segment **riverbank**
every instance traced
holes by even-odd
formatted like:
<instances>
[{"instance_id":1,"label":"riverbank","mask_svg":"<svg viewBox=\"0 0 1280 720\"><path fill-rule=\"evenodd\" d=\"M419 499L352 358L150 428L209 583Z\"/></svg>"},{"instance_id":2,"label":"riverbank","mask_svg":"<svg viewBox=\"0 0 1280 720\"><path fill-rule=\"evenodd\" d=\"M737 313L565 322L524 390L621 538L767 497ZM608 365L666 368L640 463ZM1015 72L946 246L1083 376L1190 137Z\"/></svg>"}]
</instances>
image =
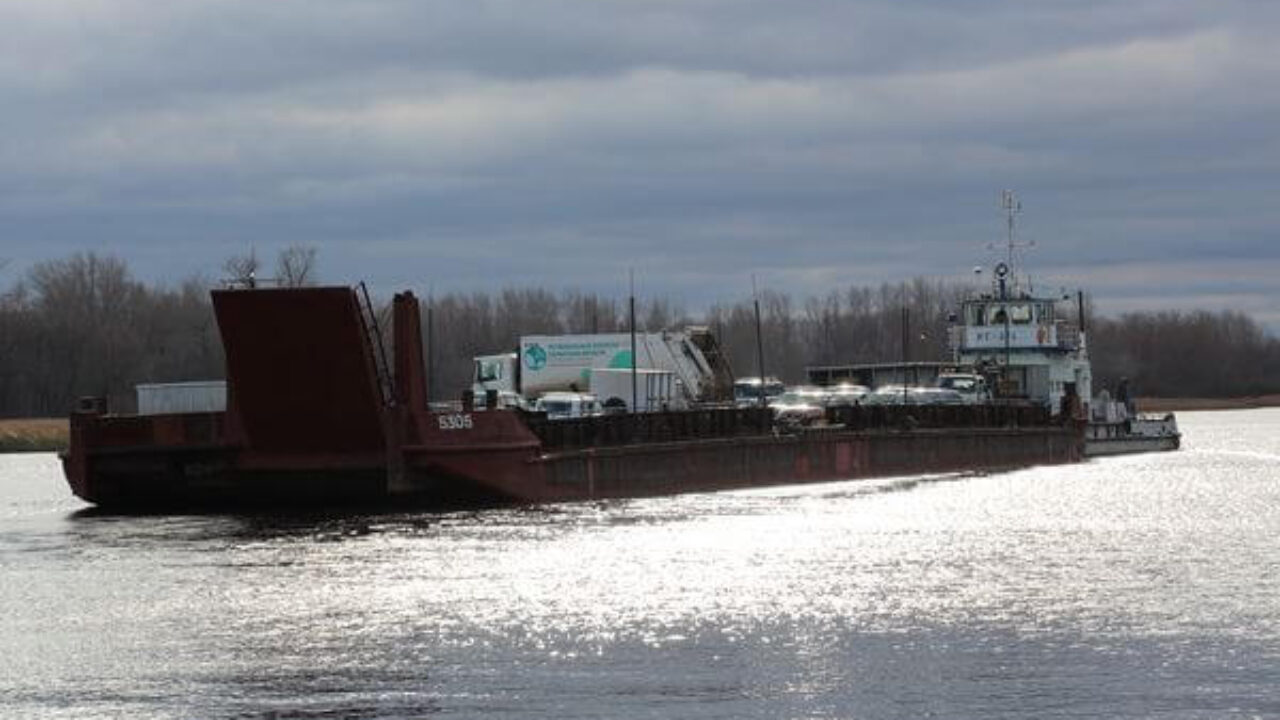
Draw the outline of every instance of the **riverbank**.
<instances>
[{"instance_id":1,"label":"riverbank","mask_svg":"<svg viewBox=\"0 0 1280 720\"><path fill-rule=\"evenodd\" d=\"M1141 412L1152 413L1159 413L1179 411L1222 410L1238 410L1280 406L1280 394L1237 398L1139 398L1136 402L1137 409Z\"/></svg>"},{"instance_id":2,"label":"riverbank","mask_svg":"<svg viewBox=\"0 0 1280 720\"><path fill-rule=\"evenodd\" d=\"M18 419L0 419L0 452L41 452L58 451L67 448L69 433L68 420L56 418L20 418Z\"/></svg>"}]
</instances>

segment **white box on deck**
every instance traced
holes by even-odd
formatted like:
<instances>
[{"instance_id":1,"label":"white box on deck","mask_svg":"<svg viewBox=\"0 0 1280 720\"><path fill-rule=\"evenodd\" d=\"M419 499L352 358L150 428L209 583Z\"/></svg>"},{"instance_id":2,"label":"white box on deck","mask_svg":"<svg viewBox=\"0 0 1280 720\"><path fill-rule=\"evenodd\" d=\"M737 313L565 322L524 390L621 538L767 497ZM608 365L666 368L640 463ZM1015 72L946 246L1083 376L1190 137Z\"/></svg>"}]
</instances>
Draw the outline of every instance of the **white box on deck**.
<instances>
[{"instance_id":1,"label":"white box on deck","mask_svg":"<svg viewBox=\"0 0 1280 720\"><path fill-rule=\"evenodd\" d=\"M189 382L154 384L141 384L136 386L137 400L137 411L139 415L151 415L212 412L226 411L226 381L193 381Z\"/></svg>"},{"instance_id":2,"label":"white box on deck","mask_svg":"<svg viewBox=\"0 0 1280 720\"><path fill-rule=\"evenodd\" d=\"M634 412L655 412L663 410L684 408L686 404L674 373L666 370L637 369L635 383L637 407L632 408L632 373L629 369L599 368L591 371L588 388L602 404L614 399L621 400L628 410Z\"/></svg>"}]
</instances>

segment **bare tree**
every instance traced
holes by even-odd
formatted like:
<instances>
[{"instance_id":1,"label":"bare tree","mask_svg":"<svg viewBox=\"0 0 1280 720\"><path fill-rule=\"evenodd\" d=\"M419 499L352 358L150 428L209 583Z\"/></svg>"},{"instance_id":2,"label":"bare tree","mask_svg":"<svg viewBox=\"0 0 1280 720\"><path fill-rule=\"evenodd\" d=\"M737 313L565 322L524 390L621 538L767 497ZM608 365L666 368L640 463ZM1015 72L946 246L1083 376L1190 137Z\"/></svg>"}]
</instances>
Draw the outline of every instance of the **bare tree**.
<instances>
[{"instance_id":1,"label":"bare tree","mask_svg":"<svg viewBox=\"0 0 1280 720\"><path fill-rule=\"evenodd\" d=\"M314 281L316 258L316 248L299 245L293 245L280 252L278 257L276 273L278 283L284 287L304 287L314 285Z\"/></svg>"},{"instance_id":2,"label":"bare tree","mask_svg":"<svg viewBox=\"0 0 1280 720\"><path fill-rule=\"evenodd\" d=\"M259 280L258 275L260 264L256 256L256 250L251 249L248 255L237 255L229 257L223 264L223 269L228 277L226 283L251 288L256 287Z\"/></svg>"}]
</instances>

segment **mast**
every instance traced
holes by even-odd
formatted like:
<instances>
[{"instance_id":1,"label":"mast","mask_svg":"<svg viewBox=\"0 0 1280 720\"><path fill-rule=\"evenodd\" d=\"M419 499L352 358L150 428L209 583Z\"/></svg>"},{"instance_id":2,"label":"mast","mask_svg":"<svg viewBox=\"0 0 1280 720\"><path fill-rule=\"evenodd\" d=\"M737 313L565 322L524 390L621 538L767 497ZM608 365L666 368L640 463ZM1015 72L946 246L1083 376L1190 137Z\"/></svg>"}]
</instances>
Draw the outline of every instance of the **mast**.
<instances>
[{"instance_id":1,"label":"mast","mask_svg":"<svg viewBox=\"0 0 1280 720\"><path fill-rule=\"evenodd\" d=\"M1001 194L1000 207L1005 212L1006 226L1005 250L1006 258L1003 264L1007 269L1008 278L1013 281L1013 290L1017 290L1017 276L1015 270L1015 251L1020 248L1028 248L1035 247L1034 240L1023 243L1018 242L1016 238L1016 218L1022 211L1021 201L1017 197L1015 191L1006 188ZM993 244L989 244L988 249L995 249ZM1028 275L1028 290L1030 290L1030 281Z\"/></svg>"},{"instance_id":2,"label":"mast","mask_svg":"<svg viewBox=\"0 0 1280 720\"><path fill-rule=\"evenodd\" d=\"M638 397L637 371L636 320L634 286L634 268L629 270L629 312L631 363L630 362L632 398L631 412L635 413L639 411L637 407Z\"/></svg>"},{"instance_id":3,"label":"mast","mask_svg":"<svg viewBox=\"0 0 1280 720\"><path fill-rule=\"evenodd\" d=\"M761 407L766 404L766 382L760 309L755 275L752 274L752 284L756 341L757 363L760 381L758 403Z\"/></svg>"},{"instance_id":4,"label":"mast","mask_svg":"<svg viewBox=\"0 0 1280 720\"><path fill-rule=\"evenodd\" d=\"M1015 234L1015 216L1021 212L1021 202L1016 198L1015 191L1005 188L1002 192L1001 201L1001 208L1005 211L1006 217L1007 241L1007 256L1006 263L1011 269L1014 264Z\"/></svg>"}]
</instances>

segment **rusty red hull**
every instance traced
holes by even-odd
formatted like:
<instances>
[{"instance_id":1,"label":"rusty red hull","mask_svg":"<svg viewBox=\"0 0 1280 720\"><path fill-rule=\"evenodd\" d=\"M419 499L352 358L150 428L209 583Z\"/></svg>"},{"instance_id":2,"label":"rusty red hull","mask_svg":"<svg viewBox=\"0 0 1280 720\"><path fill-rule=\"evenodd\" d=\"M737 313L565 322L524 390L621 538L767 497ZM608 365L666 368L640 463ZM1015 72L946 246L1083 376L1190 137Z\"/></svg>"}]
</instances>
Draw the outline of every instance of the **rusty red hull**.
<instances>
[{"instance_id":1,"label":"rusty red hull","mask_svg":"<svg viewBox=\"0 0 1280 720\"><path fill-rule=\"evenodd\" d=\"M581 449L541 454L523 459L512 457L504 469L498 459L482 467L467 457L454 458L449 466L453 480L516 503L540 503L655 496L775 485L849 480L917 474L986 471L1079 461L1076 434L1061 428L1009 429L949 428L911 431L811 432L779 437L763 436L705 439Z\"/></svg>"},{"instance_id":2,"label":"rusty red hull","mask_svg":"<svg viewBox=\"0 0 1280 720\"><path fill-rule=\"evenodd\" d=\"M75 495L105 508L202 510L244 506L298 507L363 504L440 507L553 502L632 497L921 473L978 471L1080 461L1082 438L1078 426L1054 424L1044 414L1028 408L875 409L831 417L840 426L780 434L770 425L767 411L728 408L558 423L503 410L436 413L427 409L416 300L397 295L394 367L381 367L371 338L377 336L355 293L345 288L214 293L214 301L227 358L229 398L226 412L151 416L112 416L93 403L71 417L71 446L63 458L65 473Z\"/></svg>"},{"instance_id":3,"label":"rusty red hull","mask_svg":"<svg viewBox=\"0 0 1280 720\"><path fill-rule=\"evenodd\" d=\"M961 427L810 430L789 435L743 434L548 450L516 411L413 415L402 429L415 440L380 453L260 452L226 443L200 442L184 434L183 416L160 416L140 424L151 429L152 437L125 446L102 442L123 418L83 415L73 418L73 445L63 462L76 495L103 507L213 509L237 506L299 507L341 504L377 504L410 507L484 506L652 496L773 485L926 473L968 472L1080 461L1080 435L1070 427ZM452 422L460 426L443 432L439 427Z\"/></svg>"}]
</instances>

